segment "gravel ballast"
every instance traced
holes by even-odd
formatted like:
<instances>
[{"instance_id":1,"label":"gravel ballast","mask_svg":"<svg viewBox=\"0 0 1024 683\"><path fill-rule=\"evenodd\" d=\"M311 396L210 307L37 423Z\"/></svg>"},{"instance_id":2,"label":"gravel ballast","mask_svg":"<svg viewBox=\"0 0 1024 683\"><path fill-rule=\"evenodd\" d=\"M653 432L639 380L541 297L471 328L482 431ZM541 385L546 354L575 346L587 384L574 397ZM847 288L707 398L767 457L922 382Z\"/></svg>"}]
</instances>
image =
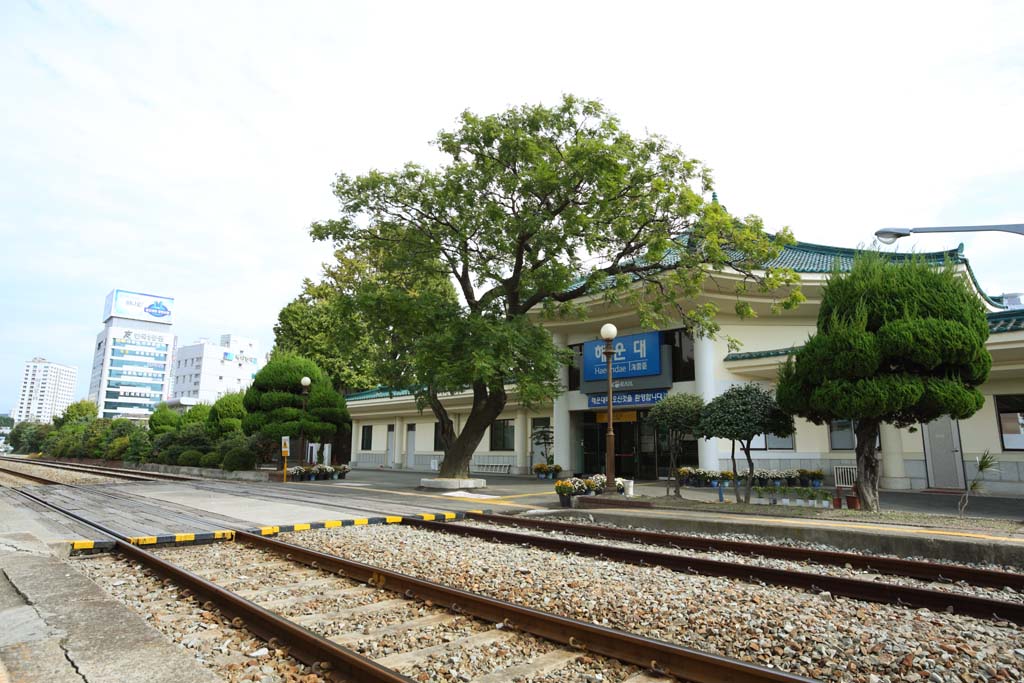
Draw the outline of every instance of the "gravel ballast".
<instances>
[{"instance_id":1,"label":"gravel ballast","mask_svg":"<svg viewBox=\"0 0 1024 683\"><path fill-rule=\"evenodd\" d=\"M15 463L8 461L4 461L1 466L13 470L42 477L61 484L85 484L118 482L118 480L113 478L89 473L79 472L52 467L22 463Z\"/></svg>"},{"instance_id":2,"label":"gravel ballast","mask_svg":"<svg viewBox=\"0 0 1024 683\"><path fill-rule=\"evenodd\" d=\"M283 535L285 540L314 549L551 612L827 681L965 683L1024 680L1024 632L1014 624L865 602L714 577L686 575L655 567L642 567L390 525L316 530Z\"/></svg>"}]
</instances>

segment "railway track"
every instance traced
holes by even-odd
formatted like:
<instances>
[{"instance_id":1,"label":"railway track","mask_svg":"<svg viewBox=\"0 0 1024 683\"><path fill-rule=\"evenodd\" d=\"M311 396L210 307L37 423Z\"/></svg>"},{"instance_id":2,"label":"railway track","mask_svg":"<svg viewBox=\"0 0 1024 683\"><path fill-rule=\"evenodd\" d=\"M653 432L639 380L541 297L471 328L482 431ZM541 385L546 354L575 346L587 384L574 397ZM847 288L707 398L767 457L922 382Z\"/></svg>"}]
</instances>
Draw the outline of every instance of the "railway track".
<instances>
[{"instance_id":1,"label":"railway track","mask_svg":"<svg viewBox=\"0 0 1024 683\"><path fill-rule=\"evenodd\" d=\"M38 476L12 469L0 466L0 472L8 476L38 484L49 485L58 483L55 481Z\"/></svg>"},{"instance_id":2,"label":"railway track","mask_svg":"<svg viewBox=\"0 0 1024 683\"><path fill-rule=\"evenodd\" d=\"M149 481L156 480L179 481L195 481L194 478L163 473L136 471L129 471L119 468L71 463L40 459L31 460L20 458L0 457L0 462L8 462L45 467L61 470L86 473L134 481Z\"/></svg>"},{"instance_id":3,"label":"railway track","mask_svg":"<svg viewBox=\"0 0 1024 683\"><path fill-rule=\"evenodd\" d=\"M116 551L193 593L208 610L218 609L230 618L235 626L249 629L274 647L285 644L290 655L334 679L366 681L409 681L429 678L409 678L397 670L416 670L417 663L438 657L461 661L461 651L483 668L494 655L488 644L509 644L498 652L528 652L522 661L511 661L500 671L475 670L475 675L451 680L491 683L508 680L514 669L522 672L555 670L578 658L608 657L623 663L689 681L713 683L806 682L810 679L548 613L238 530L231 550L251 555L234 564L245 578L210 566L209 557L198 548L176 549L168 553L193 553L192 571L128 543L124 537L77 514L50 504L28 492L18 490L21 495L116 538ZM344 609L367 612L409 609L414 604L419 615L411 621L401 619L380 629L324 636L351 611L282 616L278 611L298 601L293 591L322 600L327 596L366 599L368 589L375 593L372 601ZM466 635L397 653L390 652L376 661L336 642L353 643L392 636L412 628L427 628L454 622L464 623ZM250 585L261 564L269 577L279 582L302 571L309 572L302 584L268 592L253 588L232 590L232 585ZM635 683L654 679L639 671L625 679ZM528 637L543 645L526 648L520 639ZM225 544L203 547L224 552ZM382 599L376 594L386 591L394 596Z\"/></svg>"}]
</instances>

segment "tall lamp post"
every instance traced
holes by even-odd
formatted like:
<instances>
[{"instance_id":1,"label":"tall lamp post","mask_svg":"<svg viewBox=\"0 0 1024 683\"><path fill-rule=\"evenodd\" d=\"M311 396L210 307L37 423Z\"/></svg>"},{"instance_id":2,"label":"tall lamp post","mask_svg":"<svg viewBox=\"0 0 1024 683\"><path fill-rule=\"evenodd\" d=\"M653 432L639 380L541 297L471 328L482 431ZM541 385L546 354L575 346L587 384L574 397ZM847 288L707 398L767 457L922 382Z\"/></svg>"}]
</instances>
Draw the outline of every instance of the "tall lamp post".
<instances>
[{"instance_id":1,"label":"tall lamp post","mask_svg":"<svg viewBox=\"0 0 1024 683\"><path fill-rule=\"evenodd\" d=\"M1001 224L995 225L960 226L904 228L885 228L875 232L876 238L884 244L893 244L896 240L914 233L963 232L980 232L997 231L1013 233L1024 236L1024 224Z\"/></svg>"},{"instance_id":2,"label":"tall lamp post","mask_svg":"<svg viewBox=\"0 0 1024 683\"><path fill-rule=\"evenodd\" d=\"M307 450L304 433L304 425L306 413L307 402L311 380L308 376L303 376L300 381L302 389L302 416L300 420L300 442L302 449L302 457L304 463L307 456Z\"/></svg>"},{"instance_id":3,"label":"tall lamp post","mask_svg":"<svg viewBox=\"0 0 1024 683\"><path fill-rule=\"evenodd\" d=\"M608 424L606 436L606 461L605 466L606 486L613 487L615 483L615 437L613 424L613 378L612 361L615 354L614 341L617 335L617 327L613 324L607 323L600 328L600 336L605 342L603 353L607 364L607 414Z\"/></svg>"}]
</instances>

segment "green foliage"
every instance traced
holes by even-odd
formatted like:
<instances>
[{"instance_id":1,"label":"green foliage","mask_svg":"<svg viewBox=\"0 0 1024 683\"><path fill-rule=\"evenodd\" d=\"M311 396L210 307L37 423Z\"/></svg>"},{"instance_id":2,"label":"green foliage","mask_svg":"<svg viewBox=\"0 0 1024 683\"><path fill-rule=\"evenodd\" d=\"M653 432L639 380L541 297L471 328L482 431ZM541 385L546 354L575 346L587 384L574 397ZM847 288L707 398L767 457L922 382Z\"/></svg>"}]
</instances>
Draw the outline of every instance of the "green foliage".
<instances>
[{"instance_id":1,"label":"green foliage","mask_svg":"<svg viewBox=\"0 0 1024 683\"><path fill-rule=\"evenodd\" d=\"M152 436L152 448L151 455L152 461L162 464L174 464L178 452L175 448L177 437L176 432L166 432Z\"/></svg>"},{"instance_id":2,"label":"green foliage","mask_svg":"<svg viewBox=\"0 0 1024 683\"><path fill-rule=\"evenodd\" d=\"M177 430L181 423L181 415L167 407L166 403L160 403L151 415L149 419L149 428L151 433L156 436L168 433Z\"/></svg>"},{"instance_id":3,"label":"green foliage","mask_svg":"<svg viewBox=\"0 0 1024 683\"><path fill-rule=\"evenodd\" d=\"M6 415L0 415L0 428L14 428L14 420L12 416Z\"/></svg>"},{"instance_id":4,"label":"green foliage","mask_svg":"<svg viewBox=\"0 0 1024 683\"><path fill-rule=\"evenodd\" d=\"M82 457L91 458L106 458L109 443L116 436L111 436L111 420L100 418L87 423L83 439L83 444L81 449Z\"/></svg>"},{"instance_id":5,"label":"green foliage","mask_svg":"<svg viewBox=\"0 0 1024 683\"><path fill-rule=\"evenodd\" d=\"M739 441L747 451L753 438L761 434L769 433L784 437L793 434L795 427L792 417L778 406L772 392L752 383L733 386L707 404L703 410L697 432L701 436L707 438L722 438Z\"/></svg>"},{"instance_id":6,"label":"green foliage","mask_svg":"<svg viewBox=\"0 0 1024 683\"><path fill-rule=\"evenodd\" d=\"M104 458L108 460L122 460L130 447L131 443L131 436L119 436L111 440L104 454Z\"/></svg>"},{"instance_id":7,"label":"green foliage","mask_svg":"<svg viewBox=\"0 0 1024 683\"><path fill-rule=\"evenodd\" d=\"M243 393L228 393L217 400L213 405L209 414L209 422L213 429L221 434L242 430L242 421L246 414Z\"/></svg>"},{"instance_id":8,"label":"green foliage","mask_svg":"<svg viewBox=\"0 0 1024 683\"><path fill-rule=\"evenodd\" d=\"M55 429L52 425L27 422L19 422L12 430L8 437L8 442L16 453L26 454L40 451L43 443Z\"/></svg>"},{"instance_id":9,"label":"green foliage","mask_svg":"<svg viewBox=\"0 0 1024 683\"><path fill-rule=\"evenodd\" d=\"M187 450L178 455L177 462L178 466L198 467L204 456L204 454L196 450Z\"/></svg>"},{"instance_id":10,"label":"green foliage","mask_svg":"<svg viewBox=\"0 0 1024 683\"><path fill-rule=\"evenodd\" d=\"M658 135L631 136L600 103L567 96L556 106L521 106L488 117L463 112L458 129L439 133L435 143L447 161L436 171L410 163L395 172L372 171L356 178L340 173L334 188L341 205L341 217L311 226L314 239L334 241L338 263L329 271L337 288L353 299L355 326L365 328L375 378L383 385L412 389L422 405L429 403L442 423L449 419L437 397L445 393L474 389L474 414L452 446L464 466L483 433L505 404L505 387L513 384L524 406L548 402L562 390L557 381L559 366L570 361L567 351L556 346L537 318L581 316L585 310L577 301L588 296L636 307L644 325L653 327L679 316L696 335L717 333L715 304L691 304L710 273L733 267L749 277L735 292L738 298L750 288L779 295L778 308L792 307L802 299L793 270L762 267L793 240L787 229L769 238L759 218L736 219L708 197L712 189L709 170ZM738 313L751 316L754 309L739 302ZM350 320L334 318L338 328Z\"/></svg>"},{"instance_id":11,"label":"green foliage","mask_svg":"<svg viewBox=\"0 0 1024 683\"><path fill-rule=\"evenodd\" d=\"M200 403L191 407L182 415L181 420L182 425L194 423L206 423L209 419L212 409L211 405L204 403Z\"/></svg>"},{"instance_id":12,"label":"green foliage","mask_svg":"<svg viewBox=\"0 0 1024 683\"><path fill-rule=\"evenodd\" d=\"M200 466L206 468L220 468L223 457L218 451L212 451L202 456L200 463Z\"/></svg>"},{"instance_id":13,"label":"green foliage","mask_svg":"<svg viewBox=\"0 0 1024 683\"><path fill-rule=\"evenodd\" d=\"M83 400L70 404L60 416L53 418L53 426L58 429L65 425L79 423L86 423L97 419L98 412L96 404L88 400Z\"/></svg>"},{"instance_id":14,"label":"green foliage","mask_svg":"<svg viewBox=\"0 0 1024 683\"><path fill-rule=\"evenodd\" d=\"M343 399L332 386L331 380L313 361L289 352L276 351L264 368L259 371L243 399L246 415L241 419L245 434L259 434L265 438L279 441L282 435L299 438L300 434L313 441L327 441L340 429L345 426L348 416ZM301 381L302 377L310 377L311 383L307 395L303 395Z\"/></svg>"},{"instance_id":15,"label":"green foliage","mask_svg":"<svg viewBox=\"0 0 1024 683\"><path fill-rule=\"evenodd\" d=\"M255 467L256 457L254 452L247 448L233 448L227 452L222 463L222 468L227 471L250 470Z\"/></svg>"},{"instance_id":16,"label":"green foliage","mask_svg":"<svg viewBox=\"0 0 1024 683\"><path fill-rule=\"evenodd\" d=\"M786 409L819 424L841 418L872 419L905 427L946 415L961 420L975 413L984 402L976 387L986 380L992 361L984 346L989 332L983 304L951 266L936 268L917 258L896 262L872 252L857 257L849 274L833 273L824 291L816 334L790 358L780 372L778 400Z\"/></svg>"},{"instance_id":17,"label":"green foliage","mask_svg":"<svg viewBox=\"0 0 1024 683\"><path fill-rule=\"evenodd\" d=\"M150 459L152 452L152 444L149 432L145 429L136 429L129 437L129 445L123 456L124 460L132 462L146 462Z\"/></svg>"},{"instance_id":18,"label":"green foliage","mask_svg":"<svg viewBox=\"0 0 1024 683\"><path fill-rule=\"evenodd\" d=\"M694 434L697 430L704 404L703 399L697 395L682 393L672 393L651 408L647 420L661 430L667 433L676 433L681 435Z\"/></svg>"}]
</instances>

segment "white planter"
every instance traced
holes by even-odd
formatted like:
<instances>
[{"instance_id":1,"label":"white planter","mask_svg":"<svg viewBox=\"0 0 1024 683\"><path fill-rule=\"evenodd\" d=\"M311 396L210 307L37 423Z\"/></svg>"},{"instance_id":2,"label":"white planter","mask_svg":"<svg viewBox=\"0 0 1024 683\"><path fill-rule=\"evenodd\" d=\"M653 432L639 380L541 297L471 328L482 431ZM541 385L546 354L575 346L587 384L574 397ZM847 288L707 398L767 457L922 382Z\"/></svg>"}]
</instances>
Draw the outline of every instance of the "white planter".
<instances>
[{"instance_id":1,"label":"white planter","mask_svg":"<svg viewBox=\"0 0 1024 683\"><path fill-rule=\"evenodd\" d=\"M821 507L825 509L830 509L832 504L832 500L821 500L820 503Z\"/></svg>"},{"instance_id":2,"label":"white planter","mask_svg":"<svg viewBox=\"0 0 1024 683\"><path fill-rule=\"evenodd\" d=\"M783 498L781 499L780 500L780 504L786 506L790 505L790 500L787 498Z\"/></svg>"},{"instance_id":3,"label":"white planter","mask_svg":"<svg viewBox=\"0 0 1024 683\"><path fill-rule=\"evenodd\" d=\"M802 499L794 499L794 505L800 507L804 506L804 502L806 502Z\"/></svg>"},{"instance_id":4,"label":"white planter","mask_svg":"<svg viewBox=\"0 0 1024 683\"><path fill-rule=\"evenodd\" d=\"M752 498L750 503L757 505L763 505L767 504L768 500L761 498Z\"/></svg>"}]
</instances>

